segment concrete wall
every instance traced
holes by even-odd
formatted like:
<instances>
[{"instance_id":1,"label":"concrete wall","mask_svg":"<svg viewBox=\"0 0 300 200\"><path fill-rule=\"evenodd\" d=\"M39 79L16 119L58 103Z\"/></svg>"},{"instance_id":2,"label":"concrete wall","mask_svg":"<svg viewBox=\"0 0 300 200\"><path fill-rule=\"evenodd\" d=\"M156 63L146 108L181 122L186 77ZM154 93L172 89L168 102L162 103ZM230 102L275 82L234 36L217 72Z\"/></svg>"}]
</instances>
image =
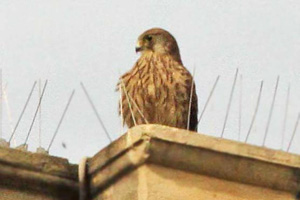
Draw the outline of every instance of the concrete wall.
<instances>
[{"instance_id":1,"label":"concrete wall","mask_svg":"<svg viewBox=\"0 0 300 200\"><path fill-rule=\"evenodd\" d=\"M224 200L277 199L296 200L300 190L300 157L295 155L222 139L207 136L183 130L155 125L137 126L89 160L90 192L93 199L111 200L124 199L152 200L156 199L163 200L175 200L179 199L200 200L220 199Z\"/></svg>"},{"instance_id":2,"label":"concrete wall","mask_svg":"<svg viewBox=\"0 0 300 200\"><path fill-rule=\"evenodd\" d=\"M145 164L125 176L124 176L106 189L98 196L93 199L110 200L128 199L135 200L181 200L185 199L190 200L215 200L217 199L224 200L295 200L295 195L288 192L273 190L269 188L262 187L230 181L209 176L189 172L172 168L165 167L153 164Z\"/></svg>"},{"instance_id":3,"label":"concrete wall","mask_svg":"<svg viewBox=\"0 0 300 200\"><path fill-rule=\"evenodd\" d=\"M279 200L299 200L300 188L300 156L241 143L203 135L196 133L164 126L152 125L143 125L132 128L128 132L92 157L87 159L87 168L85 177L86 185L82 188L88 195L84 200L119 200L123 199L136 200L180 200L184 199L195 200ZM78 165L72 165L65 159L2 147L0 151L0 199L9 200L15 199L30 200L42 199L47 200L74 200L79 199Z\"/></svg>"},{"instance_id":4,"label":"concrete wall","mask_svg":"<svg viewBox=\"0 0 300 200\"><path fill-rule=\"evenodd\" d=\"M65 159L39 154L28 152L2 147L0 147L0 199L9 200L16 199L29 200L34 199L57 200L73 200L78 198L78 189L77 166L69 164L67 160Z\"/></svg>"}]
</instances>

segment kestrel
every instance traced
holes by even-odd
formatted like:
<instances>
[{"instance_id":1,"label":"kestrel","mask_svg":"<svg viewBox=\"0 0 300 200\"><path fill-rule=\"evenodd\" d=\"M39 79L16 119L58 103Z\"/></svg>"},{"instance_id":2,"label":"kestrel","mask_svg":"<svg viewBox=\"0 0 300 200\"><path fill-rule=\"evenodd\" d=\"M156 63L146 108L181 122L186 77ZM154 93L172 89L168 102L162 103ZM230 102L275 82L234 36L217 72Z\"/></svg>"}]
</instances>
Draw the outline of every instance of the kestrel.
<instances>
[{"instance_id":1,"label":"kestrel","mask_svg":"<svg viewBox=\"0 0 300 200\"><path fill-rule=\"evenodd\" d=\"M141 53L140 57L130 71L121 76L119 83L119 89L121 89L121 101L119 105L119 110L123 117L125 123L130 128L136 125L149 123L150 124L160 124L190 130L197 131L197 115L198 111L196 90L194 81L192 76L182 63L178 46L174 37L168 31L158 28L153 28L140 35L137 40L136 51Z\"/></svg>"}]
</instances>

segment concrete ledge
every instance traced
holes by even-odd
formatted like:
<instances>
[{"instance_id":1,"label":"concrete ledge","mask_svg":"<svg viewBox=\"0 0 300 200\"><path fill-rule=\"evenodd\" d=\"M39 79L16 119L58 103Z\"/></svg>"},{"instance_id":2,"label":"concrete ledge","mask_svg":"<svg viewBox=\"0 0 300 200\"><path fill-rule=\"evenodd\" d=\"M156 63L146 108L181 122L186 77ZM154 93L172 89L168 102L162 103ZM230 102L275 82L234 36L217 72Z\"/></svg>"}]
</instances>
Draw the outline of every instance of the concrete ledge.
<instances>
[{"instance_id":1,"label":"concrete ledge","mask_svg":"<svg viewBox=\"0 0 300 200\"><path fill-rule=\"evenodd\" d=\"M0 178L1 176L0 187L1 199L60 199L65 200L72 199L78 199L78 189L77 166L69 164L68 160L51 156L22 151L3 147L0 147Z\"/></svg>"},{"instance_id":2,"label":"concrete ledge","mask_svg":"<svg viewBox=\"0 0 300 200\"><path fill-rule=\"evenodd\" d=\"M90 191L93 199L113 199L117 198L102 197L114 184L126 179L126 176L131 176L137 172L141 173L142 166L151 166L151 170L155 166L161 166L161 169L172 169L193 174L207 177L211 177L211 180L216 179L223 180L228 183L232 182L241 186L232 186L233 188L244 187L255 187L256 192L268 190L271 197L266 199L282 198L283 196L287 199L296 199L296 195L299 195L300 187L300 156L265 148L208 136L184 130L157 125L142 125L130 129L126 134L98 153L93 158L89 159L89 173L91 189ZM141 179L137 180L132 180L128 184L132 183L131 188L136 186L135 197L139 192L138 186ZM165 189L159 192L170 192ZM199 187L203 193L203 185ZM234 199L248 199L235 197ZM133 194L130 198L135 199ZM111 191L109 196L112 197ZM198 183L194 183L196 187Z\"/></svg>"}]
</instances>

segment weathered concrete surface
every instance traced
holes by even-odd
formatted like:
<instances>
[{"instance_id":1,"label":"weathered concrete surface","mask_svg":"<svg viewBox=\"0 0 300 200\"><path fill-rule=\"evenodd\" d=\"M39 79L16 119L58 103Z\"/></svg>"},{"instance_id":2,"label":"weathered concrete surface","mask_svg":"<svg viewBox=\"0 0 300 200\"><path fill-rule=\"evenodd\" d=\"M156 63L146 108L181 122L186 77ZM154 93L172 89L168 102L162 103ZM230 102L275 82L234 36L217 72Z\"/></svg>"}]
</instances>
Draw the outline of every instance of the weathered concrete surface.
<instances>
[{"instance_id":1,"label":"weathered concrete surface","mask_svg":"<svg viewBox=\"0 0 300 200\"><path fill-rule=\"evenodd\" d=\"M218 138L203 135L196 133L158 125L142 125L129 130L126 134L101 151L89 160L90 192L93 199L111 199L152 200L156 199L163 200L175 200L179 199L200 200L220 199L224 200L277 199L295 200L300 190L300 156L287 153Z\"/></svg>"},{"instance_id":2,"label":"weathered concrete surface","mask_svg":"<svg viewBox=\"0 0 300 200\"><path fill-rule=\"evenodd\" d=\"M122 177L112 185L105 189L99 196L93 199L109 200L112 199L117 200L119 199L146 200L214 200L218 199L223 200L295 200L295 196L293 194L286 192L273 190L266 188L249 185L225 180L199 174L192 173L184 171L152 164L146 164L148 165L143 165L135 170L127 176Z\"/></svg>"},{"instance_id":3,"label":"weathered concrete surface","mask_svg":"<svg viewBox=\"0 0 300 200\"><path fill-rule=\"evenodd\" d=\"M130 129L127 133L94 156L88 159L88 190L90 195L89 199L100 200L180 200L184 199L193 200L213 200L217 199L226 200L296 200L300 190L300 156L241 143L203 135L196 133L169 127L156 125L143 125ZM36 199L51 200L78 200L78 188L77 165L72 165L65 159L17 150L4 147L0 147L0 199L9 200L17 199L28 200Z\"/></svg>"},{"instance_id":4,"label":"weathered concrete surface","mask_svg":"<svg viewBox=\"0 0 300 200\"><path fill-rule=\"evenodd\" d=\"M69 164L67 160L65 159L39 154L12 149L4 147L0 147L0 199L10 200L13 199L32 199L59 200L78 199L78 189L77 166Z\"/></svg>"}]
</instances>

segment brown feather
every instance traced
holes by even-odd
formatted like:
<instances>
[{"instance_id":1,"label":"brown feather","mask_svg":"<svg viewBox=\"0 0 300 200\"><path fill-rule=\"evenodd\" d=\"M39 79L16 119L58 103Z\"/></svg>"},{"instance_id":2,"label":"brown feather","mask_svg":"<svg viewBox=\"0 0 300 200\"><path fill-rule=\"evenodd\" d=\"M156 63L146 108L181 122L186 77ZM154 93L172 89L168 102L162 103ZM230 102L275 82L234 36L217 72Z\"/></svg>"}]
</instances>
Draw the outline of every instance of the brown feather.
<instances>
[{"instance_id":1,"label":"brown feather","mask_svg":"<svg viewBox=\"0 0 300 200\"><path fill-rule=\"evenodd\" d=\"M197 130L197 117L198 111L196 89L191 75L186 68L182 65L178 48L175 39L167 32L163 32L171 42L169 46L171 46L171 50L164 54L151 51L145 51L138 60L132 69L121 77L121 78L127 91L122 91L122 100L124 121L129 128L133 127L134 125L132 117L125 94L126 92L130 95L149 123L155 124L159 124L186 129L187 127L190 93L192 84L194 84L192 94L192 101L190 119L190 130ZM145 124L145 121L131 101L133 113L137 124ZM158 34L161 33L162 28L157 30L147 32Z\"/></svg>"}]
</instances>

